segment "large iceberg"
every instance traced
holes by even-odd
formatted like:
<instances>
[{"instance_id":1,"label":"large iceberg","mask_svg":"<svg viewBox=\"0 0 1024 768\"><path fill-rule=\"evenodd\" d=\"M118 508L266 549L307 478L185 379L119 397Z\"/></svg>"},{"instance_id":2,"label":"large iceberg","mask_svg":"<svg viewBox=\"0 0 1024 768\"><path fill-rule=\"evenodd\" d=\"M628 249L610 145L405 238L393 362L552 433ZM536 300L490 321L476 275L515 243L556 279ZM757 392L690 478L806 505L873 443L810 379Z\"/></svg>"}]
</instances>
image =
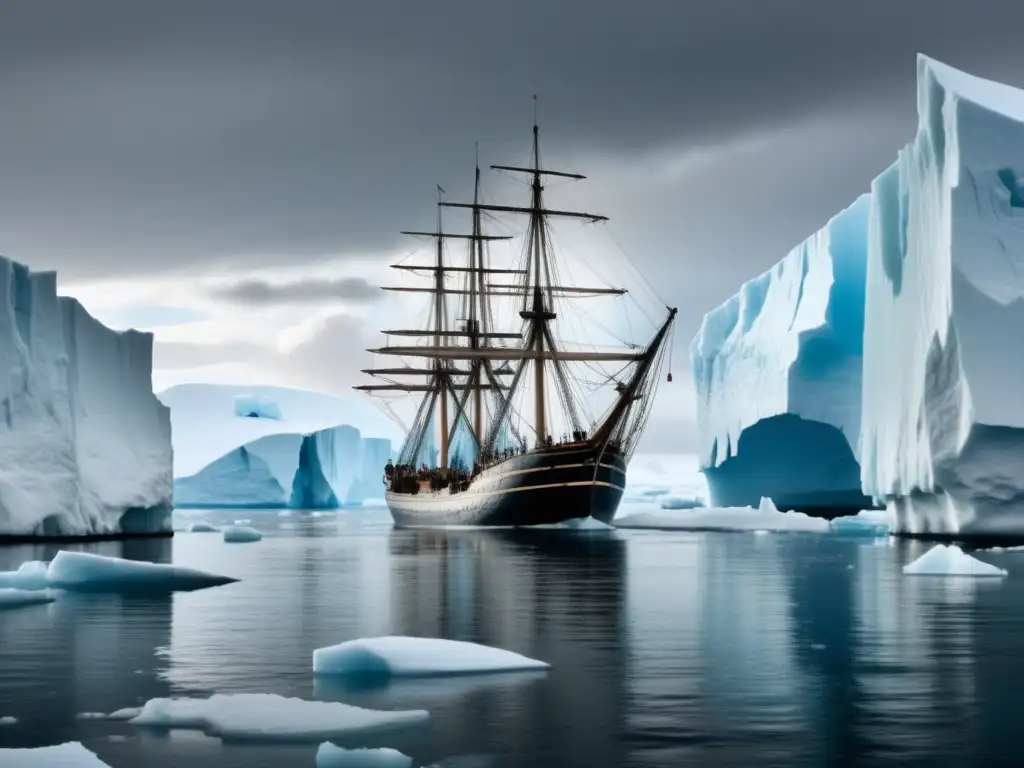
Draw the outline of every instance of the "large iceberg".
<instances>
[{"instance_id":1,"label":"large iceberg","mask_svg":"<svg viewBox=\"0 0 1024 768\"><path fill-rule=\"evenodd\" d=\"M180 507L331 509L360 504L366 498L383 497L383 468L391 454L391 441L384 438L363 438L358 429L345 424L305 434L276 434L263 437L232 450L209 464L193 475L175 479L175 504Z\"/></svg>"},{"instance_id":2,"label":"large iceberg","mask_svg":"<svg viewBox=\"0 0 1024 768\"><path fill-rule=\"evenodd\" d=\"M898 160L873 182L868 251L861 442L860 449L863 491L886 502L895 514L896 531L913 533L1024 534L1024 413L1024 358L1012 340L1024 334L1024 91L970 76L921 55L918 60L918 130L914 140L899 153Z\"/></svg>"},{"instance_id":3,"label":"large iceberg","mask_svg":"<svg viewBox=\"0 0 1024 768\"><path fill-rule=\"evenodd\" d=\"M706 315L690 349L697 400L700 463L706 477L713 507L757 506L762 495L773 498L780 509L848 508L858 510L872 505L860 490L860 469L856 459L860 422L862 349L869 196L862 196L768 271L743 285L739 293Z\"/></svg>"},{"instance_id":4,"label":"large iceberg","mask_svg":"<svg viewBox=\"0 0 1024 768\"><path fill-rule=\"evenodd\" d=\"M151 392L153 335L136 331L115 332L97 321L75 299L57 296L55 272L32 272L22 265L0 257L0 368L5 374L0 389L0 536L57 536L171 533L172 455L169 412Z\"/></svg>"}]
</instances>

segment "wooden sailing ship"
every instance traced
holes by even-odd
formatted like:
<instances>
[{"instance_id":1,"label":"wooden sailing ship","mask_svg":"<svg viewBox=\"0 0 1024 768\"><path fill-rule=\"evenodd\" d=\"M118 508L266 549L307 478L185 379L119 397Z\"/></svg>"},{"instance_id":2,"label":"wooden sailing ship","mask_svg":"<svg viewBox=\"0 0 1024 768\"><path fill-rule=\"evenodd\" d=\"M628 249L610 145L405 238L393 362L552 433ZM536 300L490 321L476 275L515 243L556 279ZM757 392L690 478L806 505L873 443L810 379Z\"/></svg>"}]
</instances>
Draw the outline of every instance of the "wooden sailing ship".
<instances>
[{"instance_id":1,"label":"wooden sailing ship","mask_svg":"<svg viewBox=\"0 0 1024 768\"><path fill-rule=\"evenodd\" d=\"M429 274L433 284L421 287L389 287L385 290L428 293L431 304L429 328L383 331L390 336L424 337L429 345L389 345L370 352L428 361L414 365L368 369L363 372L387 382L356 387L369 393L421 393L421 399L398 458L385 469L386 501L397 526L479 525L516 526L555 523L589 516L608 523L614 516L625 487L627 463L646 423L676 312L671 308L647 343L613 351L572 350L556 336L560 302L567 297L621 296L626 290L555 284L559 270L551 241L550 220L569 218L599 223L605 216L546 208L543 197L545 178L584 179L582 175L541 168L538 129L535 123L530 167L494 165L490 168L527 176L531 192L528 206L495 205L482 202L479 162L472 203L446 202L439 191L436 232L403 232L434 239L436 259L432 265L398 264L394 268ZM487 243L511 238L482 232L484 212L527 216L523 257L517 270L490 267ZM615 387L611 404L599 418L588 418L567 366L572 363L619 363L624 367L608 381ZM498 296L514 298L521 331L497 331L494 304ZM441 211L446 208L469 209L473 219L470 233L444 233ZM449 242L465 242L468 257L464 265L446 264L445 245ZM516 404L528 394L532 400L532 418L524 418ZM551 409L559 410L561 435L552 435ZM448 300L458 296L458 322L452 322ZM449 285L453 278L461 278L459 288Z\"/></svg>"}]
</instances>

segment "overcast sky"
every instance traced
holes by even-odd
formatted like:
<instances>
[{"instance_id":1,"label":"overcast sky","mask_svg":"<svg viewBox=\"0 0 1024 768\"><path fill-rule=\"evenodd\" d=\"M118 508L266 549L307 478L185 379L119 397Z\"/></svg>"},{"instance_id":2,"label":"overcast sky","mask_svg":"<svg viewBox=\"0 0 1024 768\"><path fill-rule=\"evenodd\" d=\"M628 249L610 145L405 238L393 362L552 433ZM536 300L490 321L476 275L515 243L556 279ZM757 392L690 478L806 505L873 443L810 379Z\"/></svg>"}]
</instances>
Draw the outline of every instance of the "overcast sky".
<instances>
[{"instance_id":1,"label":"overcast sky","mask_svg":"<svg viewBox=\"0 0 1024 768\"><path fill-rule=\"evenodd\" d=\"M389 261L410 251L397 230L431 227L436 182L453 198L469 193L475 141L485 162L526 162L535 92L547 161L589 175L586 182L558 191L560 204L585 206L612 217L603 228L680 313L674 352L675 383L663 387L644 449L685 450L694 447L693 406L686 349L703 315L862 193L912 135L915 123L915 54L920 51L978 75L1024 86L1024 5L1017 0L863 0L853 3L800 0L519 0L510 3L475 0L294 0L179 0L170 4L132 0L3 0L0 17L0 252L37 268L57 268L62 286L108 323L151 327L157 336L156 386L191 380L280 383L347 394L364 360L359 350L381 342L374 329L394 325L374 291ZM499 179L492 184L492 198L523 191Z\"/></svg>"}]
</instances>

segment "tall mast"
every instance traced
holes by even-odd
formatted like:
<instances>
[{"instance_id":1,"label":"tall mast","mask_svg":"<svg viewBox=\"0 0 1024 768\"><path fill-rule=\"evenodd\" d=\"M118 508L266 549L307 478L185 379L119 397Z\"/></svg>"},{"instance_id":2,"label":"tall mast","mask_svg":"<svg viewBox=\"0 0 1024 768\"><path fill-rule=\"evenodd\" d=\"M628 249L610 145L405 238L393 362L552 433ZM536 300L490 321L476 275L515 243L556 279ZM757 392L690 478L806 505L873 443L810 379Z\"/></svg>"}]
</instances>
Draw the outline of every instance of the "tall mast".
<instances>
[{"instance_id":1,"label":"tall mast","mask_svg":"<svg viewBox=\"0 0 1024 768\"><path fill-rule=\"evenodd\" d=\"M521 313L524 318L532 320L532 328L537 356L534 362L535 412L534 422L538 444L543 444L547 435L545 392L544 342L546 322L550 319L554 319L554 314L545 311L542 283L542 267L541 263L543 252L541 240L544 223L542 210L540 174L538 126L535 121L533 128L533 177L531 187L532 211L531 216L532 244L534 275L533 308L531 313Z\"/></svg>"},{"instance_id":2,"label":"tall mast","mask_svg":"<svg viewBox=\"0 0 1024 768\"><path fill-rule=\"evenodd\" d=\"M440 204L437 211L436 259L434 304L435 308L435 334L434 345L440 348L443 340L447 340L444 334L445 329L444 272L442 214ZM439 467L448 468L448 401L447 397L448 385L445 360L435 359L435 382L440 400L440 448ZM443 190L438 185L438 203L440 203Z\"/></svg>"},{"instance_id":3,"label":"tall mast","mask_svg":"<svg viewBox=\"0 0 1024 768\"><path fill-rule=\"evenodd\" d=\"M472 232L475 237L470 242L470 276L471 292L469 304L469 318L472 346L477 349L480 345L481 320L485 320L486 316L485 292L483 290L483 241L478 239L481 232L481 214L478 206L480 202L480 182L479 149L477 144L472 222ZM473 410L473 429L479 447L483 441L483 412L481 371L483 367L483 360L472 360Z\"/></svg>"}]
</instances>

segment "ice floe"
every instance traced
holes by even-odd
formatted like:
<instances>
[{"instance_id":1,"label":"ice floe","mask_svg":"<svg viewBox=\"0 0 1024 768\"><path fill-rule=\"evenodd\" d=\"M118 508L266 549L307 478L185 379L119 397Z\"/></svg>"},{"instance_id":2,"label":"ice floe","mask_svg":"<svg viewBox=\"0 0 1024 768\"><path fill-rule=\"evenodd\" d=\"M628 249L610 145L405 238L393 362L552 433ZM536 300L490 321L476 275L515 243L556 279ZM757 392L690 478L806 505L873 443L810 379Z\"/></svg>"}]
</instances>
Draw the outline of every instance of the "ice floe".
<instances>
[{"instance_id":1,"label":"ice floe","mask_svg":"<svg viewBox=\"0 0 1024 768\"><path fill-rule=\"evenodd\" d=\"M242 525L233 525L226 527L223 531L223 540L228 543L248 543L260 541L263 535L256 529Z\"/></svg>"},{"instance_id":2,"label":"ice floe","mask_svg":"<svg viewBox=\"0 0 1024 768\"><path fill-rule=\"evenodd\" d=\"M420 677L520 671L549 669L550 665L507 650L467 642L442 639L395 636L358 639L315 650L313 656L313 672L318 675L340 675L368 679L387 679L393 677Z\"/></svg>"},{"instance_id":3,"label":"ice floe","mask_svg":"<svg viewBox=\"0 0 1024 768\"><path fill-rule=\"evenodd\" d=\"M92 592L162 591L188 591L233 583L236 579L181 566L129 560L86 553L61 550L49 565L47 582L49 586L71 591Z\"/></svg>"},{"instance_id":4,"label":"ice floe","mask_svg":"<svg viewBox=\"0 0 1024 768\"><path fill-rule=\"evenodd\" d=\"M612 524L618 528L673 530L754 531L758 530L824 532L829 531L829 521L797 512L780 512L769 498L762 498L758 510L751 507L708 508L696 508L679 512L675 514L637 513L614 519Z\"/></svg>"},{"instance_id":5,"label":"ice floe","mask_svg":"<svg viewBox=\"0 0 1024 768\"><path fill-rule=\"evenodd\" d=\"M22 590L41 590L47 587L47 582L49 563L44 561L29 561L24 563L15 571L0 571L0 588L10 588Z\"/></svg>"},{"instance_id":6,"label":"ice floe","mask_svg":"<svg viewBox=\"0 0 1024 768\"><path fill-rule=\"evenodd\" d=\"M69 742L60 745L27 749L0 749L0 765L12 768L107 768L107 764L102 761L93 753L77 742Z\"/></svg>"},{"instance_id":7,"label":"ice floe","mask_svg":"<svg viewBox=\"0 0 1024 768\"><path fill-rule=\"evenodd\" d=\"M903 573L910 575L949 576L991 577L1008 576L1008 571L977 559L963 552L958 546L938 544L911 563L904 566Z\"/></svg>"},{"instance_id":8,"label":"ice floe","mask_svg":"<svg viewBox=\"0 0 1024 768\"><path fill-rule=\"evenodd\" d=\"M230 695L216 694L206 699L174 698L151 699L143 706L139 715L130 720L131 724L150 727L199 730L210 736L227 741L312 742L332 741L355 736L367 736L423 724L429 720L429 714L422 710L400 711L382 711L365 709L337 702L311 701L270 694L244 693Z\"/></svg>"},{"instance_id":9,"label":"ice floe","mask_svg":"<svg viewBox=\"0 0 1024 768\"><path fill-rule=\"evenodd\" d=\"M412 764L411 758L396 750L388 748L366 749L344 749L329 742L325 742L319 745L316 755L316 768L409 768Z\"/></svg>"}]
</instances>

